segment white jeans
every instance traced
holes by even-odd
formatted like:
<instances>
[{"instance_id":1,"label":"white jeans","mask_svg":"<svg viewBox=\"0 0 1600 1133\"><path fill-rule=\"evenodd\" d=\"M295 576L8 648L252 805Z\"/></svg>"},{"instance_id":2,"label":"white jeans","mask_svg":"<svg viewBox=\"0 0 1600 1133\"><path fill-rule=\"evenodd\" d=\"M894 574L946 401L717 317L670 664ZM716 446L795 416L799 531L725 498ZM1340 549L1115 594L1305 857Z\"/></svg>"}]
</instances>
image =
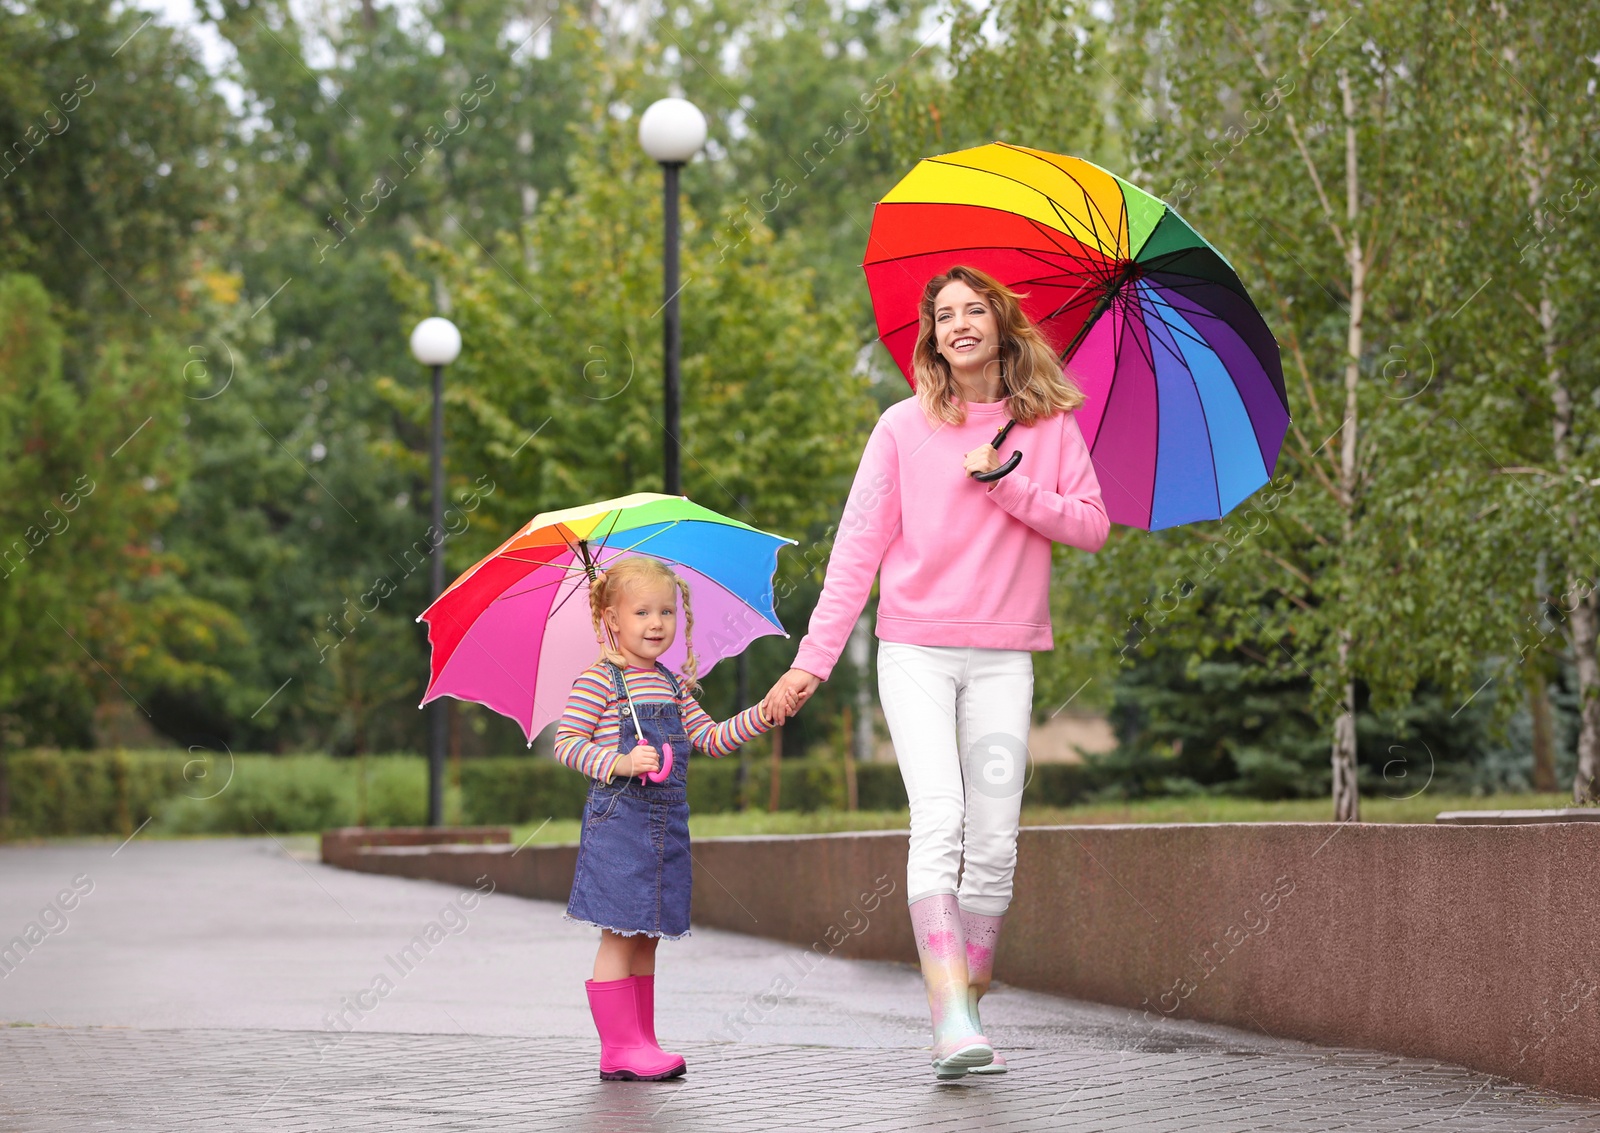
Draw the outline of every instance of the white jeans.
<instances>
[{"instance_id":1,"label":"white jeans","mask_svg":"<svg viewBox=\"0 0 1600 1133\"><path fill-rule=\"evenodd\" d=\"M957 894L961 908L980 915L1002 916L1011 899L1032 703L1033 672L1031 652L879 642L878 665L880 698L909 798L911 827L907 885L909 902L937 894Z\"/></svg>"}]
</instances>

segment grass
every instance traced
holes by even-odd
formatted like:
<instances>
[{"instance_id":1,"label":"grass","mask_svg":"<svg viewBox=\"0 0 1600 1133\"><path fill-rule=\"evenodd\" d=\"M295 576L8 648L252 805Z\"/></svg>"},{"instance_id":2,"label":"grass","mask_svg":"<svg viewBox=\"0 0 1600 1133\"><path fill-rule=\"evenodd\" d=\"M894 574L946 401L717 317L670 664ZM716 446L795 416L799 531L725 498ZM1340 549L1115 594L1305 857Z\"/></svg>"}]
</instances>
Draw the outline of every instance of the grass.
<instances>
[{"instance_id":1,"label":"grass","mask_svg":"<svg viewBox=\"0 0 1600 1133\"><path fill-rule=\"evenodd\" d=\"M1326 799L1270 801L1214 796L1196 796L1111 803L1094 803L1062 808L1025 808L1023 825L1148 823L1330 821L1332 804ZM861 830L908 829L907 811L822 811L811 813L750 811L743 813L692 815L690 825L692 838L778 834L813 834ZM1411 799L1362 798L1362 820L1383 823L1431 823L1439 812L1453 810L1549 809L1571 806L1571 795L1523 793L1488 796L1433 795L1425 792ZM578 841L580 819L561 819L542 824L527 824L514 829L514 843L546 844Z\"/></svg>"}]
</instances>

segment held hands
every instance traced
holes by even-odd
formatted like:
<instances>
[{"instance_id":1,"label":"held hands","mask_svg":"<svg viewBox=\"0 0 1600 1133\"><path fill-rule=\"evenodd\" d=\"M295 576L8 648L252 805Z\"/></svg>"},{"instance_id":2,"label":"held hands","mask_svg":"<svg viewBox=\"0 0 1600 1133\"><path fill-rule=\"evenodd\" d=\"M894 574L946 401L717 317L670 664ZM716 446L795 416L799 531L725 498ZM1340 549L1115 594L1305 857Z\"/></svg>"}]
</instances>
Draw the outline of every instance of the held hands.
<instances>
[{"instance_id":1,"label":"held hands","mask_svg":"<svg viewBox=\"0 0 1600 1133\"><path fill-rule=\"evenodd\" d=\"M619 756L613 767L612 777L627 776L641 777L646 774L658 770L661 764L660 753L651 745L640 743L630 751Z\"/></svg>"},{"instance_id":2,"label":"held hands","mask_svg":"<svg viewBox=\"0 0 1600 1133\"><path fill-rule=\"evenodd\" d=\"M964 458L964 470L969 476L978 473L985 473L995 471L1000 465L997 450L991 445L985 444L967 453Z\"/></svg>"},{"instance_id":3,"label":"held hands","mask_svg":"<svg viewBox=\"0 0 1600 1133\"><path fill-rule=\"evenodd\" d=\"M790 669L775 684L761 703L763 715L775 724L782 724L797 713L821 683L817 677L803 670Z\"/></svg>"}]
</instances>

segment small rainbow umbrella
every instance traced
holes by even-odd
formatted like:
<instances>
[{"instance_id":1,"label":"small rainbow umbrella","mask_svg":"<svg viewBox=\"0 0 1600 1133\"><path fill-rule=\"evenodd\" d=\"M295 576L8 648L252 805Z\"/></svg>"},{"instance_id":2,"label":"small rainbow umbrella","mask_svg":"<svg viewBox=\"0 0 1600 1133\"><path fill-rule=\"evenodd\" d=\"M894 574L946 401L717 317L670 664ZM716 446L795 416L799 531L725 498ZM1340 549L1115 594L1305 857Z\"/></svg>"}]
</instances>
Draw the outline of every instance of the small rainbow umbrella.
<instances>
[{"instance_id":1,"label":"small rainbow umbrella","mask_svg":"<svg viewBox=\"0 0 1600 1133\"><path fill-rule=\"evenodd\" d=\"M1091 452L1108 513L1113 522L1151 530L1222 516L1271 478L1290 418L1277 343L1230 264L1164 202L1087 161L998 142L923 160L876 206L864 264L882 342L910 382L921 294L928 279L959 263L980 269L1026 296L1022 306L1054 346L1087 399L1076 415Z\"/></svg>"},{"instance_id":2,"label":"small rainbow umbrella","mask_svg":"<svg viewBox=\"0 0 1600 1133\"><path fill-rule=\"evenodd\" d=\"M688 584L695 619L694 642L702 674L720 659L737 654L757 637L785 632L775 613L772 579L779 547L795 542L754 529L678 496L639 493L580 507L540 514L454 582L422 613L432 649L430 679L422 704L446 695L482 704L520 723L529 741L562 713L573 680L599 657L587 592L593 574L624 558L646 556L667 564ZM681 667L687 650L682 618L676 640L661 660L673 670Z\"/></svg>"}]
</instances>

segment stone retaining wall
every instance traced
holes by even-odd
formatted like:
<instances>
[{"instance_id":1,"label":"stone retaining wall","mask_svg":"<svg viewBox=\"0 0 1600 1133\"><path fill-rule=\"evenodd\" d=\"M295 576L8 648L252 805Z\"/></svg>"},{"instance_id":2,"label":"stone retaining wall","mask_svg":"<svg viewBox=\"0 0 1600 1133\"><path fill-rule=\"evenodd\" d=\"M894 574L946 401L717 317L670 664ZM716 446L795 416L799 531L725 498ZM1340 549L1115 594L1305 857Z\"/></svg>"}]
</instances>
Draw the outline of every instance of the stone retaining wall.
<instances>
[{"instance_id":1,"label":"stone retaining wall","mask_svg":"<svg viewBox=\"0 0 1600 1133\"><path fill-rule=\"evenodd\" d=\"M1013 984L1140 1010L1156 1034L1169 1018L1210 1021L1297 1039L1433 1058L1549 1087L1600 1097L1600 823L1481 826L1269 823L1025 828L1020 837L1015 899L997 959L996 978ZM840 835L711 839L695 842L694 923L761 935L848 957L913 961L916 954L903 908L907 836L896 831ZM503 892L565 902L576 846L354 846L340 842L330 860L351 868L469 885L486 873Z\"/></svg>"}]
</instances>

